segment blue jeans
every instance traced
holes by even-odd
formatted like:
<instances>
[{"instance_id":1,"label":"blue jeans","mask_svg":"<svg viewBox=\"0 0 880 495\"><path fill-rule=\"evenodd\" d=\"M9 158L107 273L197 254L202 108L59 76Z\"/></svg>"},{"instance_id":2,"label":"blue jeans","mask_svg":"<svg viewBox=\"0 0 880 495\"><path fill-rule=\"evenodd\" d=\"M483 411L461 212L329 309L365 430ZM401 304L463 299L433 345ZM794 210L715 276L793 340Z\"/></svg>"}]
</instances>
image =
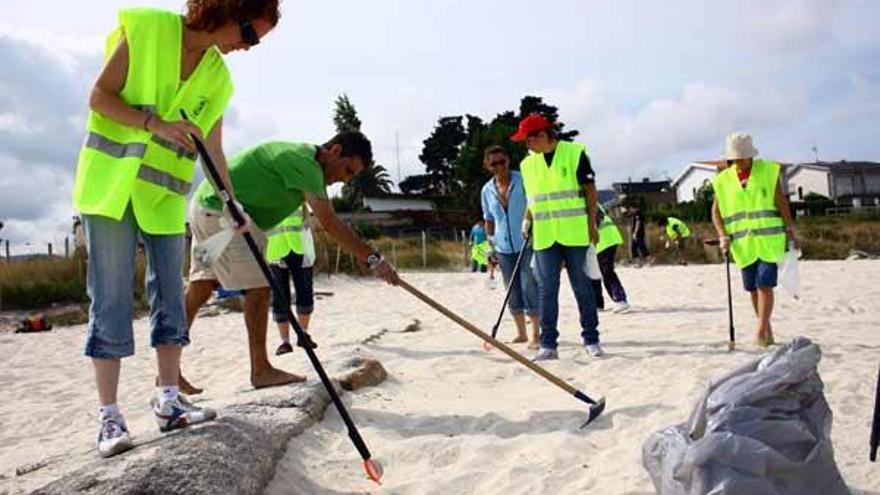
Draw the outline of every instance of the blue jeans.
<instances>
[{"instance_id":1,"label":"blue jeans","mask_svg":"<svg viewBox=\"0 0 880 495\"><path fill-rule=\"evenodd\" d=\"M519 252L507 254L503 253L497 253L500 267L505 285L510 288L510 296L508 300L508 307L511 314L515 315L524 313L529 316L537 316L539 312L537 283L529 268L532 255L531 248L526 246L520 265L515 274L514 270Z\"/></svg>"},{"instance_id":2,"label":"blue jeans","mask_svg":"<svg viewBox=\"0 0 880 495\"><path fill-rule=\"evenodd\" d=\"M314 307L313 282L313 267L302 267L303 255L291 252L283 258L285 266L273 263L270 267L272 274L282 293L280 298L272 293L272 310L273 320L278 323L288 322L288 312L291 302L290 280L293 280L295 294L296 312L303 315L312 314Z\"/></svg>"},{"instance_id":3,"label":"blue jeans","mask_svg":"<svg viewBox=\"0 0 880 495\"><path fill-rule=\"evenodd\" d=\"M85 346L85 355L93 358L116 359L134 355L133 321L133 287L135 271L135 255L139 236L143 243L147 258L146 287L150 307L151 343L153 347L164 345L184 346L189 344L183 290L182 268L185 250L184 235L151 235L140 231L130 205L120 221L98 215L84 215L88 254L88 268L87 289L91 300L88 330Z\"/></svg>"},{"instance_id":4,"label":"blue jeans","mask_svg":"<svg viewBox=\"0 0 880 495\"><path fill-rule=\"evenodd\" d=\"M555 244L549 248L535 251L538 283L541 333L540 344L542 348L557 349L559 332L557 328L559 308L558 301L561 268L564 261L579 310L582 340L585 345L599 343L598 318L592 283L586 274L585 267L587 247L572 247Z\"/></svg>"}]
</instances>

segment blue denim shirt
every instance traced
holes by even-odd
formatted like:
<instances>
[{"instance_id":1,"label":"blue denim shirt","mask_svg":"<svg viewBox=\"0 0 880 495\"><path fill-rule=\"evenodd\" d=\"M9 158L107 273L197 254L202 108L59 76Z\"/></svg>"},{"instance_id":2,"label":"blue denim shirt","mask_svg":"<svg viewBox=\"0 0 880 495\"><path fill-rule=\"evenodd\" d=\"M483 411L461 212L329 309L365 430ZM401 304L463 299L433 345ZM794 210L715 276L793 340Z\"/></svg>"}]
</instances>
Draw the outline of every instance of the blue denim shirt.
<instances>
[{"instance_id":1,"label":"blue denim shirt","mask_svg":"<svg viewBox=\"0 0 880 495\"><path fill-rule=\"evenodd\" d=\"M495 222L495 231L492 241L496 251L505 254L517 253L523 249L524 242L521 232L521 226L527 205L526 197L522 178L520 173L516 171L510 171L510 181L508 195L508 206L506 210L502 204L494 183L494 177L485 183L481 192L481 201L484 220Z\"/></svg>"}]
</instances>

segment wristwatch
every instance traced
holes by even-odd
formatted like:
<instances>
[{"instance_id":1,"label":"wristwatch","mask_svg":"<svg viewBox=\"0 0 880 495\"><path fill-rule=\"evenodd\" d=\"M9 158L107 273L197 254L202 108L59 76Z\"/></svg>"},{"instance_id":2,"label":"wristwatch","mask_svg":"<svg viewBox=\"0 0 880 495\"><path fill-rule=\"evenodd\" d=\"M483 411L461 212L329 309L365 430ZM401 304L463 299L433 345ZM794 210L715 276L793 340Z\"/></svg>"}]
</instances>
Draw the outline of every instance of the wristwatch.
<instances>
[{"instance_id":1,"label":"wristwatch","mask_svg":"<svg viewBox=\"0 0 880 495\"><path fill-rule=\"evenodd\" d=\"M380 253L374 251L366 258L366 262L369 268L373 269L384 260Z\"/></svg>"}]
</instances>

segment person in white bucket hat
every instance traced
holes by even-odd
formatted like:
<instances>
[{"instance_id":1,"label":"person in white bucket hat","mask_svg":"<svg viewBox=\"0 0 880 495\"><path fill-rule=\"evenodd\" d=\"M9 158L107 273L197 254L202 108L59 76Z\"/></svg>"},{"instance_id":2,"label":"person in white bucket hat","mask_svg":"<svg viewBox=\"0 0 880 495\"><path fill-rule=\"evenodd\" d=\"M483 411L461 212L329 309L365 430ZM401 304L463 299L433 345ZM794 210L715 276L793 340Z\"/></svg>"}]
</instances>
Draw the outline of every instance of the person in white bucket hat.
<instances>
[{"instance_id":1,"label":"person in white bucket hat","mask_svg":"<svg viewBox=\"0 0 880 495\"><path fill-rule=\"evenodd\" d=\"M777 282L778 265L784 258L787 243L792 243L797 248L798 242L788 201L782 190L781 181L782 177L780 163L756 158L758 153L749 134L739 132L728 135L724 155L728 166L714 178L712 183L715 195L712 211L712 218L723 252L728 253L741 271L745 290L750 293L753 306L758 320L757 343L763 347L775 344L770 322L774 301L774 288Z\"/></svg>"}]
</instances>

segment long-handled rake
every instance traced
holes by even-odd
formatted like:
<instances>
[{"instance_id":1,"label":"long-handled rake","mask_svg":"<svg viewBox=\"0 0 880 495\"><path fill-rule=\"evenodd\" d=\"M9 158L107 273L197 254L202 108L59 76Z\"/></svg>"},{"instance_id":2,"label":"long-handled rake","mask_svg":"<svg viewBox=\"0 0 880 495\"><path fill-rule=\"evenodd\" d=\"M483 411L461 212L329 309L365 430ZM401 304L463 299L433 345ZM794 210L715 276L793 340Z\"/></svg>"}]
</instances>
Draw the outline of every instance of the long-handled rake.
<instances>
[{"instance_id":1,"label":"long-handled rake","mask_svg":"<svg viewBox=\"0 0 880 495\"><path fill-rule=\"evenodd\" d=\"M287 317L297 336L306 354L347 428L349 437L363 460L363 466L367 476L371 480L379 484L383 473L382 466L378 461L374 460L368 448L331 382L315 352L309 344L310 338L304 331L288 306L287 311ZM225 186L204 144L196 136L191 135L206 168L218 190L220 196L238 226L245 224L245 220ZM245 232L243 235L251 253L258 264L275 297L280 298L281 290L271 273L268 266L250 232ZM185 120L188 120L186 113L181 109L181 114Z\"/></svg>"},{"instance_id":2,"label":"long-handled rake","mask_svg":"<svg viewBox=\"0 0 880 495\"><path fill-rule=\"evenodd\" d=\"M589 424L604 411L606 405L604 397L594 400L574 387L531 361L508 346L490 336L439 303L401 279L398 284L414 296L440 312L457 323L464 328L484 341L499 349L512 358L565 391L579 400L589 404L589 411L587 419L581 426L582 428Z\"/></svg>"}]
</instances>

